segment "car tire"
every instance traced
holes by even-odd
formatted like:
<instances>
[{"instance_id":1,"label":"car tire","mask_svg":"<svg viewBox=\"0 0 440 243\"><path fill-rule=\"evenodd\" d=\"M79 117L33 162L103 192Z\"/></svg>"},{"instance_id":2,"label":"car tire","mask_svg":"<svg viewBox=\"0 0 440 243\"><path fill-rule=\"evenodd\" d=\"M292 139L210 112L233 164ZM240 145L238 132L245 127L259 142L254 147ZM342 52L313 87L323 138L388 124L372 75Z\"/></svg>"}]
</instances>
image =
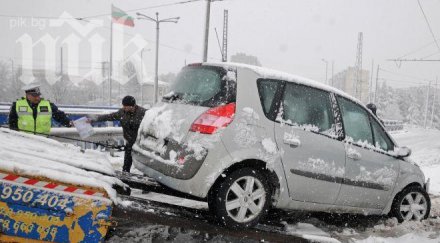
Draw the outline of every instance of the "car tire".
<instances>
[{"instance_id":1,"label":"car tire","mask_svg":"<svg viewBox=\"0 0 440 243\"><path fill-rule=\"evenodd\" d=\"M404 221L417 220L419 221L428 217L430 212L431 204L429 196L424 189L418 186L411 186L406 188L396 195L391 208L390 215L397 218L398 222L400 223Z\"/></svg>"},{"instance_id":2,"label":"car tire","mask_svg":"<svg viewBox=\"0 0 440 243\"><path fill-rule=\"evenodd\" d=\"M265 176L257 170L250 168L241 168L234 171L227 176L220 182L215 184L210 197L208 200L209 208L219 222L227 227L233 228L238 227L243 227L247 228L256 225L260 219L266 215L271 203L271 189Z\"/></svg>"}]
</instances>

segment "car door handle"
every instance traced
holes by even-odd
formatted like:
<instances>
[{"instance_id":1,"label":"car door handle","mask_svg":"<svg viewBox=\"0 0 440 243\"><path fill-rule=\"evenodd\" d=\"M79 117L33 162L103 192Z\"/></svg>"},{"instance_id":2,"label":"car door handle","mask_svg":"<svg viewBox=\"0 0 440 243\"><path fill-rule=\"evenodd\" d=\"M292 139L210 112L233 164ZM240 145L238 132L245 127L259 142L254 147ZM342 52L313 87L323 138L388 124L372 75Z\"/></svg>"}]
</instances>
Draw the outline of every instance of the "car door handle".
<instances>
[{"instance_id":1,"label":"car door handle","mask_svg":"<svg viewBox=\"0 0 440 243\"><path fill-rule=\"evenodd\" d=\"M289 139L285 138L283 140L284 144L288 144L290 147L295 148L299 146L300 146L301 143L299 139L293 138Z\"/></svg>"},{"instance_id":2,"label":"car door handle","mask_svg":"<svg viewBox=\"0 0 440 243\"><path fill-rule=\"evenodd\" d=\"M360 160L362 156L361 155L358 151L352 148L348 148L346 151L348 159L349 158L350 158L354 160Z\"/></svg>"}]
</instances>

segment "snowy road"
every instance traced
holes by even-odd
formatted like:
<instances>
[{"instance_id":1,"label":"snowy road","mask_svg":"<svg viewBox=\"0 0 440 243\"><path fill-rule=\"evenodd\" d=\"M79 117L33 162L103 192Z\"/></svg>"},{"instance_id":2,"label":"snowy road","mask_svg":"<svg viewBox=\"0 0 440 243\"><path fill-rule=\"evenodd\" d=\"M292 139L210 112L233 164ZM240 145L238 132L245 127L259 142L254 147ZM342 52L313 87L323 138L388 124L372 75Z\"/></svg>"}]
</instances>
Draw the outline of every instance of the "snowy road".
<instances>
[{"instance_id":1,"label":"snowy road","mask_svg":"<svg viewBox=\"0 0 440 243\"><path fill-rule=\"evenodd\" d=\"M274 212L263 225L272 225L272 230L280 229L283 234L301 235L325 242L421 242L440 242L440 131L417 128L410 128L405 131L391 134L400 146L409 146L413 152L411 158L419 164L427 177L431 177L431 194L432 202L431 217L423 222L409 222L398 224L396 220L385 217L377 216L347 215L332 215L321 213L293 212ZM168 242L184 241L189 242L227 242L236 241L240 238L233 238L223 235L219 231L217 234L203 233L197 230L185 230L180 227L175 227L147 224L137 227L125 222L121 232L109 239L109 242L133 241L140 242L149 242L157 240ZM207 206L203 203L154 193L147 193L135 190L134 195L149 200L176 204L201 210ZM240 242L256 242L255 239L244 237Z\"/></svg>"},{"instance_id":2,"label":"snowy road","mask_svg":"<svg viewBox=\"0 0 440 243\"><path fill-rule=\"evenodd\" d=\"M431 179L431 188L430 193L437 196L440 196L440 131L436 130L429 130L418 128L409 128L406 132L393 134L393 136L397 142L401 146L407 146L412 149L412 153L411 158L420 165L426 177Z\"/></svg>"}]
</instances>

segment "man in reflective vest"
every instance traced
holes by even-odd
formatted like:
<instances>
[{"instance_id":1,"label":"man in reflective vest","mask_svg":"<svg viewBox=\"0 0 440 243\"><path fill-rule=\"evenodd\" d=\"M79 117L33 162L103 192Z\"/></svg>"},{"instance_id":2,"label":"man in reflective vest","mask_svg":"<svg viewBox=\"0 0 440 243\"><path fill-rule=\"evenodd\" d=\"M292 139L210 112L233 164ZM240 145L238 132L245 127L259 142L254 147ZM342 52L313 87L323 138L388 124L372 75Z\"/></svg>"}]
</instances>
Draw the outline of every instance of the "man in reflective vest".
<instances>
[{"instance_id":1,"label":"man in reflective vest","mask_svg":"<svg viewBox=\"0 0 440 243\"><path fill-rule=\"evenodd\" d=\"M27 97L23 97L12 104L9 116L9 128L12 129L37 134L49 134L50 132L52 122L52 118L64 126L69 127L73 124L64 112L60 111L56 105L45 99L41 98L41 95L38 84L32 84L24 87L23 89Z\"/></svg>"}]
</instances>

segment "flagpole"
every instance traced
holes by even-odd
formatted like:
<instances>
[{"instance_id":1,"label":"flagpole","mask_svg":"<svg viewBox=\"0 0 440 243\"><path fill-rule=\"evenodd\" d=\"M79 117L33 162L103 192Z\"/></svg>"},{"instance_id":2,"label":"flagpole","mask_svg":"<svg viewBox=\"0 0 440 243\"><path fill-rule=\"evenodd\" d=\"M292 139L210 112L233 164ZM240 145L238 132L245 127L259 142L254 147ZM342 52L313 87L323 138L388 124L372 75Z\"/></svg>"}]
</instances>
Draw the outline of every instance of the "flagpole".
<instances>
[{"instance_id":1,"label":"flagpole","mask_svg":"<svg viewBox=\"0 0 440 243\"><path fill-rule=\"evenodd\" d=\"M112 104L111 102L112 90L112 48L113 30L113 18L111 15L110 37L110 45L109 70L109 106L113 105ZM113 12L113 4L112 6L111 13Z\"/></svg>"}]
</instances>

